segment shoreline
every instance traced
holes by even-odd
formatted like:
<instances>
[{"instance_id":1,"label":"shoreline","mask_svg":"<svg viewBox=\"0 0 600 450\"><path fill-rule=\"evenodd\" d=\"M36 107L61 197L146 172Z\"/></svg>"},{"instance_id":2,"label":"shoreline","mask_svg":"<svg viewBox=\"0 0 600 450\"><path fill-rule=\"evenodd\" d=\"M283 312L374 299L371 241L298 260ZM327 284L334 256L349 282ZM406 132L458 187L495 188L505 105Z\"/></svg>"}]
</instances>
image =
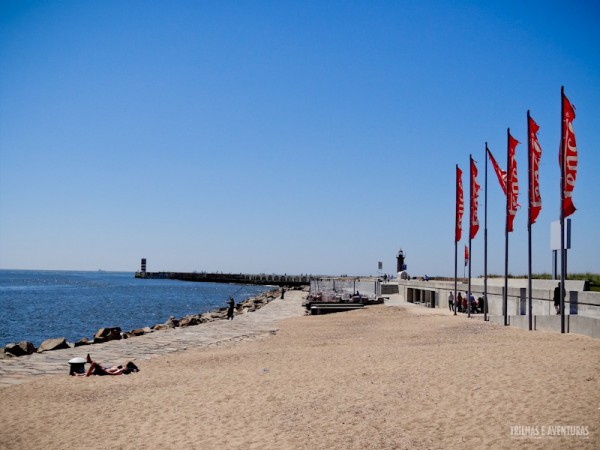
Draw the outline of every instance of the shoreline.
<instances>
[{"instance_id":1,"label":"shoreline","mask_svg":"<svg viewBox=\"0 0 600 450\"><path fill-rule=\"evenodd\" d=\"M209 323L212 332L224 336L234 326L240 327L237 337L205 345L189 345L147 358L138 365L142 371L128 376L79 378L67 376L64 366L60 376L41 376L3 390L0 437L5 448L55 449L81 445L94 449L105 447L107 435L113 447L135 449L158 447L289 449L304 448L448 448L597 448L600 441L600 342L581 336L519 330L407 304L395 296L389 304L372 306L360 310L320 316L294 315L293 304L301 308L302 295L286 295L286 300L276 299L267 306L238 320ZM183 329L165 331L165 347L179 345ZM143 413L144 420L130 420ZM262 322L259 332L252 324Z\"/></svg>"},{"instance_id":2,"label":"shoreline","mask_svg":"<svg viewBox=\"0 0 600 450\"><path fill-rule=\"evenodd\" d=\"M125 331L118 326L100 328L91 340L85 337L75 342L69 342L63 337L45 338L37 348L31 341L26 340L9 343L0 348L0 360L15 358L51 351L103 343L113 340L129 339L171 328L194 326L213 321L225 319L226 306L212 309L202 313L191 314L178 318L171 316L165 322ZM254 311L268 303L280 293L281 288L273 287L259 294L252 296L236 304L236 314L242 314Z\"/></svg>"},{"instance_id":3,"label":"shoreline","mask_svg":"<svg viewBox=\"0 0 600 450\"><path fill-rule=\"evenodd\" d=\"M89 346L79 346L10 358L0 359L0 389L30 381L39 376L68 373L68 360L74 357L85 357L88 352L98 361L104 363L124 363L130 360L137 361L150 359L156 356L196 347L210 346L229 341L239 341L270 333L276 329L276 324L285 318L303 315L305 311L301 304L306 292L299 290L286 291L285 300L281 300L278 295L251 312L236 314L233 321L215 320L205 322L197 326L169 328L128 339L114 340Z\"/></svg>"}]
</instances>

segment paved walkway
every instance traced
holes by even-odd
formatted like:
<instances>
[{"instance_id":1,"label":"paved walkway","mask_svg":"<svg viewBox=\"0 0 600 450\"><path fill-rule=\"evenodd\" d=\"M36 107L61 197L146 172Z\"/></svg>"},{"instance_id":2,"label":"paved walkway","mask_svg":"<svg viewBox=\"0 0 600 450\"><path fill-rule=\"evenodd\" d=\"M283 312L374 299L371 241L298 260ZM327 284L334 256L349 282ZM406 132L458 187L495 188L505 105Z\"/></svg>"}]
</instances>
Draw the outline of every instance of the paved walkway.
<instances>
[{"instance_id":1,"label":"paved walkway","mask_svg":"<svg viewBox=\"0 0 600 450\"><path fill-rule=\"evenodd\" d=\"M225 342L238 341L259 336L273 332L277 329L277 324L284 319L304 315L305 310L302 306L302 301L306 293L302 291L287 291L284 300L275 299L255 312L237 315L233 321L220 320L184 328L177 328L155 332L137 337L105 343L47 352L20 357L0 360L0 388L22 383L39 376L54 374L68 374L69 366L67 361L76 356L85 357L89 352L93 359L108 364L124 364L128 361L146 360L156 356L190 348L203 347Z\"/></svg>"}]
</instances>

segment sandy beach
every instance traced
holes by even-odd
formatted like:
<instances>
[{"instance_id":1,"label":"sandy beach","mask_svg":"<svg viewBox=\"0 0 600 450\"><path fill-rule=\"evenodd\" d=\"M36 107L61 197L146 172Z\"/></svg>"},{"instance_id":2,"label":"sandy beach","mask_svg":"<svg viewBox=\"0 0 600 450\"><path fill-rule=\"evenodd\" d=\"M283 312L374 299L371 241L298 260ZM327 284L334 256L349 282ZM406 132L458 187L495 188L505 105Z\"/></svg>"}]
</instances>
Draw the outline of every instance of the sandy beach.
<instances>
[{"instance_id":1,"label":"sandy beach","mask_svg":"<svg viewBox=\"0 0 600 450\"><path fill-rule=\"evenodd\" d=\"M581 336L519 330L452 315L445 311L405 305L378 305L356 311L325 315L287 318L278 323L276 331L218 344L183 350L137 362L142 372L124 377L70 377L66 374L37 377L24 383L0 389L0 449L59 449L83 447L89 449L195 448L210 449L338 449L569 448L600 448L600 341ZM265 307L277 307L277 302L301 302L302 292L293 292Z\"/></svg>"}]
</instances>

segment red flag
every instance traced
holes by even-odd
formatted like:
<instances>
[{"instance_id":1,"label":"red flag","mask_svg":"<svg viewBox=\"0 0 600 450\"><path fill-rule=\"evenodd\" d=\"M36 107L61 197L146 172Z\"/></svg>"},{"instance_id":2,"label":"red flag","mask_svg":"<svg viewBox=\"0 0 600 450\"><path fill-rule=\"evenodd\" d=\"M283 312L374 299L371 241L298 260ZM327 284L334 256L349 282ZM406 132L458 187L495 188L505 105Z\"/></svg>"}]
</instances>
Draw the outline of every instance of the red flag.
<instances>
[{"instance_id":1,"label":"red flag","mask_svg":"<svg viewBox=\"0 0 600 450\"><path fill-rule=\"evenodd\" d=\"M469 246L465 245L465 251L464 255L465 263L465 267L469 266L468 265L469 257L469 252L468 247Z\"/></svg>"},{"instance_id":2,"label":"red flag","mask_svg":"<svg viewBox=\"0 0 600 450\"><path fill-rule=\"evenodd\" d=\"M470 239L474 239L477 233L479 228L479 224L477 215L478 205L478 195L480 187L476 179L478 172L475 163L471 156L471 162L470 195Z\"/></svg>"},{"instance_id":3,"label":"red flag","mask_svg":"<svg viewBox=\"0 0 600 450\"><path fill-rule=\"evenodd\" d=\"M537 134L539 127L533 119L528 115L529 143L529 164L530 168L529 177L529 223L534 224L542 207L542 202L539 187L539 167L542 151L542 150L538 141Z\"/></svg>"},{"instance_id":4,"label":"red flag","mask_svg":"<svg viewBox=\"0 0 600 450\"><path fill-rule=\"evenodd\" d=\"M460 241L462 233L462 219L464 211L463 187L462 184L462 173L457 164L456 169L456 211L455 238L455 242Z\"/></svg>"},{"instance_id":5,"label":"red flag","mask_svg":"<svg viewBox=\"0 0 600 450\"><path fill-rule=\"evenodd\" d=\"M513 231L513 221L516 214L516 210L520 206L517 201L518 197L518 181L517 177L515 153L516 146L519 142L509 135L510 154L511 154L509 163L512 167L511 188L510 190L512 193L510 200L507 228L509 232ZM487 153L491 161L501 187L506 196L507 191L507 172L501 169L497 162L488 148Z\"/></svg>"},{"instance_id":6,"label":"red flag","mask_svg":"<svg viewBox=\"0 0 600 450\"><path fill-rule=\"evenodd\" d=\"M499 166L489 149L487 149L487 152L489 157L491 161L501 187L505 195L506 195L506 188L507 176L506 171L502 170Z\"/></svg>"},{"instance_id":7,"label":"red flag","mask_svg":"<svg viewBox=\"0 0 600 450\"><path fill-rule=\"evenodd\" d=\"M576 209L572 201L572 194L575 184L577 174L578 158L575 135L572 123L575 117L575 110L563 92L562 97L563 123L562 130L561 154L564 148L564 160L560 164L564 164L561 170L564 181L563 187L564 191L563 212L565 218L574 213ZM558 156L562 159L562 154Z\"/></svg>"},{"instance_id":8,"label":"red flag","mask_svg":"<svg viewBox=\"0 0 600 450\"><path fill-rule=\"evenodd\" d=\"M508 233L513 231L513 222L516 215L517 208L520 206L517 201L519 189L518 188L517 165L516 158L516 148L519 142L508 133L508 143L509 151L508 170L510 174L510 179L507 184L507 191L509 194L507 229Z\"/></svg>"}]
</instances>

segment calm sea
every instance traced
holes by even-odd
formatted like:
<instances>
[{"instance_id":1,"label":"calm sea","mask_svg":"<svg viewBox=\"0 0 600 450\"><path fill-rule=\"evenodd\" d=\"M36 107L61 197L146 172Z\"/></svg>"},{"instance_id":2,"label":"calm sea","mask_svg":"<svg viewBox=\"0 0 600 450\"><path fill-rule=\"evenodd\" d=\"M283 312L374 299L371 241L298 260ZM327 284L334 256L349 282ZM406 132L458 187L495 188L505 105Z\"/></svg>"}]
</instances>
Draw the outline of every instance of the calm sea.
<instances>
[{"instance_id":1,"label":"calm sea","mask_svg":"<svg viewBox=\"0 0 600 450\"><path fill-rule=\"evenodd\" d=\"M44 339L64 337L70 342L75 342L84 337L91 339L100 328L118 326L125 331L165 322L171 315L179 318L189 314L198 314L224 306L230 294L238 302L270 289L264 286L187 282L172 280L143 280L134 278L134 273L107 272L32 271L0 270L0 347L12 342L29 341L38 347Z\"/></svg>"}]
</instances>

